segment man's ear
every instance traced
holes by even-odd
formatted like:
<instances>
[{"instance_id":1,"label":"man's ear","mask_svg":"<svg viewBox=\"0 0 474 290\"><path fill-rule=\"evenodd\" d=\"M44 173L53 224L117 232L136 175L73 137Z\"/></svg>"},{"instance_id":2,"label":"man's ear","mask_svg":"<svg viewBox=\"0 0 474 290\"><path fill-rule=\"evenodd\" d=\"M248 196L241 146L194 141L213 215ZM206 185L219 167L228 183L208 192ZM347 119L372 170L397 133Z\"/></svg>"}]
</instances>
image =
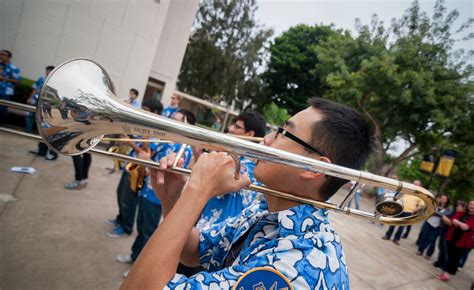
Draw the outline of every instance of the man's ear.
<instances>
[{"instance_id":1,"label":"man's ear","mask_svg":"<svg viewBox=\"0 0 474 290\"><path fill-rule=\"evenodd\" d=\"M254 137L255 136L255 132L252 130L250 130L246 132L245 131L245 135L250 137Z\"/></svg>"},{"instance_id":2,"label":"man's ear","mask_svg":"<svg viewBox=\"0 0 474 290\"><path fill-rule=\"evenodd\" d=\"M324 173L309 171L305 171L299 175L304 179L315 179L320 178L325 176L325 174ZM331 163L330 159L329 159L326 157L320 156L322 157L317 158L317 160L328 163Z\"/></svg>"}]
</instances>

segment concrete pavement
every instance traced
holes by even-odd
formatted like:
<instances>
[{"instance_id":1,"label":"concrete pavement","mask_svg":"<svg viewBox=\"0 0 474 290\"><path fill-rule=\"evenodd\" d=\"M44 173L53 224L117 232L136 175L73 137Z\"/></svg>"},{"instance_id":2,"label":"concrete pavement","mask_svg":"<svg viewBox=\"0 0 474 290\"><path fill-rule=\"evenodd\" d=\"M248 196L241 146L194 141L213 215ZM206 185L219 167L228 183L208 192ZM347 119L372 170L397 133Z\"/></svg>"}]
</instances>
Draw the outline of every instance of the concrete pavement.
<instances>
[{"instance_id":1,"label":"concrete pavement","mask_svg":"<svg viewBox=\"0 0 474 290\"><path fill-rule=\"evenodd\" d=\"M71 157L61 156L55 161L47 161L42 158L29 155L27 151L36 148L36 142L10 134L0 132L0 217L0 289L117 289L123 280L121 274L128 266L115 262L115 255L129 252L135 235L116 239L107 238L105 233L112 228L105 221L116 216L117 206L115 190L120 177L119 173L109 175L105 167L112 167L112 160L94 155L87 188L79 191L63 190L64 183L71 182L74 176ZM474 276L474 259L472 254L463 270L446 284L434 278L438 271L430 264L434 261L415 255L416 249L414 243L421 225L414 225L410 237L397 246L390 241L383 241L381 237L387 228L346 216L332 213L332 223L341 236L348 262L352 289L470 289ZM34 175L9 172L11 166L32 166L38 170ZM372 210L372 201L362 198L362 208Z\"/></svg>"}]
</instances>

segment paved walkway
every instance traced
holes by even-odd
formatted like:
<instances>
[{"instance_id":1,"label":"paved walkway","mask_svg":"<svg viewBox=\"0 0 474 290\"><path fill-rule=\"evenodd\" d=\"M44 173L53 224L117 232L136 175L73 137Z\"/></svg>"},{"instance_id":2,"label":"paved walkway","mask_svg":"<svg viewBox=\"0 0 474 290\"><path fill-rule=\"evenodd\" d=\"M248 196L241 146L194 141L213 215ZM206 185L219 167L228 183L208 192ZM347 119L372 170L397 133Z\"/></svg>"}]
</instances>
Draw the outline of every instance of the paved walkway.
<instances>
[{"instance_id":1,"label":"paved walkway","mask_svg":"<svg viewBox=\"0 0 474 290\"><path fill-rule=\"evenodd\" d=\"M105 168L111 166L112 160L94 155L87 188L80 191L66 191L62 186L73 179L73 169L71 157L60 156L57 161L48 161L25 153L36 147L36 142L10 134L0 132L0 217L0 289L117 289L122 281L121 273L127 269L126 265L115 262L115 255L129 252L134 236L116 239L107 238L105 234L112 227L104 222L117 214L115 190L120 176L117 172L110 176ZM419 231L420 225L414 226L409 238L401 241L401 246L381 239L385 229L373 224L350 217L333 213L331 222L341 235L349 267L352 289L470 289L474 276L474 254L470 257L463 271L459 273L448 283L443 283L434 278L437 272L427 259L415 255L416 249L414 243ZM32 166L38 170L33 175L8 172L11 166ZM363 199L363 208L368 209L373 202Z\"/></svg>"}]
</instances>

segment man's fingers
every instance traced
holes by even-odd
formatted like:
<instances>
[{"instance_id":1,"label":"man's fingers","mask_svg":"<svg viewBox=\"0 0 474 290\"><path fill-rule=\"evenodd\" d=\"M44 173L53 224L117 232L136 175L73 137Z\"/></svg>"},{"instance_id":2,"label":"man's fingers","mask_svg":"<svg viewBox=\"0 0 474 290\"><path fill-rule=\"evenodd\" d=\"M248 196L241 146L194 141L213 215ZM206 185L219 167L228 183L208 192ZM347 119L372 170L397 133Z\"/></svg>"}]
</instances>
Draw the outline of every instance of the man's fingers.
<instances>
[{"instance_id":1,"label":"man's fingers","mask_svg":"<svg viewBox=\"0 0 474 290\"><path fill-rule=\"evenodd\" d=\"M166 156L160 159L160 169L164 169L163 170L167 169L168 158ZM160 184L164 184L164 172L160 170L157 174L158 180L157 178L157 183Z\"/></svg>"},{"instance_id":2,"label":"man's fingers","mask_svg":"<svg viewBox=\"0 0 474 290\"><path fill-rule=\"evenodd\" d=\"M241 176L241 177L238 181L238 182L240 186L240 188L246 187L250 185L251 183L251 181L247 173L245 173L245 174Z\"/></svg>"},{"instance_id":3,"label":"man's fingers","mask_svg":"<svg viewBox=\"0 0 474 290\"><path fill-rule=\"evenodd\" d=\"M149 175L152 178L156 178L158 171L158 170L154 168L148 167Z\"/></svg>"}]
</instances>

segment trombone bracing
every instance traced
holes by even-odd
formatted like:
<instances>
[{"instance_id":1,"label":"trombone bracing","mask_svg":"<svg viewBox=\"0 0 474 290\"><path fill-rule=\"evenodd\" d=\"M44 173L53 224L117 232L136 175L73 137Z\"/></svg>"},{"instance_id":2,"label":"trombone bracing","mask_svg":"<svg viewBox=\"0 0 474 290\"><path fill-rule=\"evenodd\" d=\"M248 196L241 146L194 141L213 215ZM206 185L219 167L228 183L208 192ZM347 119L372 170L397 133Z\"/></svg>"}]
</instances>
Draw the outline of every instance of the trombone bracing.
<instances>
[{"instance_id":1,"label":"trombone bracing","mask_svg":"<svg viewBox=\"0 0 474 290\"><path fill-rule=\"evenodd\" d=\"M109 156L117 159L130 161L138 164L158 168L157 163L118 154L92 149L107 134L128 134L144 136L202 147L212 150L226 152L230 154L282 164L314 172L318 172L348 180L357 181L356 185L339 205L333 203L314 200L260 186L250 185L248 189L291 200L352 215L364 219L394 225L407 225L416 223L424 220L433 214L435 207L434 196L427 190L412 184L365 172L327 163L255 143L224 134L182 123L134 108L120 101L115 97L113 84L109 76L103 68L92 60L84 59L72 59L56 67L50 74L46 80L39 98L36 117L39 131L44 142L60 153L68 155L76 155L90 150L94 153ZM383 187L396 193L392 196L388 196L377 204L375 214L346 207L355 193L358 183L376 187ZM404 217L397 217L403 210L403 204L400 199L405 194L412 195L422 200L424 205L423 209ZM179 174L189 174L190 170L174 167L169 170ZM34 135L22 133L23 136L33 137Z\"/></svg>"}]
</instances>

